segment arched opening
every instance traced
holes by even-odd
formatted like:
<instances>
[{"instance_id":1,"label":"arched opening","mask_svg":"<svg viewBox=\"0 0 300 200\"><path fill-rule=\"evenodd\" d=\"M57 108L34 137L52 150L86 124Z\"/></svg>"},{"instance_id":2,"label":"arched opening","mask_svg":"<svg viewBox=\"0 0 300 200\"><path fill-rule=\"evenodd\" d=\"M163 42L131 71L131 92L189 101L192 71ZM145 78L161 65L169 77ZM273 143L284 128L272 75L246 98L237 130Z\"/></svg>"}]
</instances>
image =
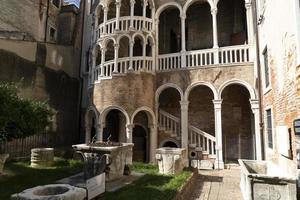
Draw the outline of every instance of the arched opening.
<instances>
[{"instance_id":1,"label":"arched opening","mask_svg":"<svg viewBox=\"0 0 300 200\"><path fill-rule=\"evenodd\" d=\"M213 101L214 99L214 95L212 90L208 87L203 85L200 85L195 87L190 91L188 100L189 100L188 118L189 124L209 134L214 136L215 134L215 125L214 106ZM196 139L194 138L190 138L190 140L192 139ZM192 141L193 144L196 141Z\"/></svg>"},{"instance_id":2,"label":"arched opening","mask_svg":"<svg viewBox=\"0 0 300 200\"><path fill-rule=\"evenodd\" d=\"M140 162L149 162L149 157L150 142L149 138L150 134L149 121L149 115L144 111L139 111L135 116L133 122L134 126L133 131L133 141L134 145L133 150L133 161Z\"/></svg>"},{"instance_id":3,"label":"arched opening","mask_svg":"<svg viewBox=\"0 0 300 200\"><path fill-rule=\"evenodd\" d=\"M121 58L125 57L129 57L129 48L130 44L129 46L130 41L128 37L126 36L124 36L120 39L119 44L119 50L118 54L119 53L118 57Z\"/></svg>"},{"instance_id":4,"label":"arched opening","mask_svg":"<svg viewBox=\"0 0 300 200\"><path fill-rule=\"evenodd\" d=\"M130 16L130 0L122 0L122 3L120 9L120 17L125 16Z\"/></svg>"},{"instance_id":5,"label":"arched opening","mask_svg":"<svg viewBox=\"0 0 300 200\"><path fill-rule=\"evenodd\" d=\"M160 14L159 21L159 50L159 54L166 54L180 52L181 50L181 26L180 11L175 7L170 7L165 10Z\"/></svg>"},{"instance_id":6,"label":"arched opening","mask_svg":"<svg viewBox=\"0 0 300 200\"><path fill-rule=\"evenodd\" d=\"M152 39L148 38L147 40L146 51L146 55L147 57L151 57L152 55L152 47L153 43Z\"/></svg>"},{"instance_id":7,"label":"arched opening","mask_svg":"<svg viewBox=\"0 0 300 200\"><path fill-rule=\"evenodd\" d=\"M113 59L115 58L114 51L114 42L113 40L109 40L106 46L105 61L115 60Z\"/></svg>"},{"instance_id":8,"label":"arched opening","mask_svg":"<svg viewBox=\"0 0 300 200\"><path fill-rule=\"evenodd\" d=\"M255 138L254 133L254 118L249 100L250 96L249 91L244 87L240 85L235 84L231 84L224 89L222 93L222 116L223 154L224 162L226 163L237 162L238 159L254 159L254 142Z\"/></svg>"},{"instance_id":9,"label":"arched opening","mask_svg":"<svg viewBox=\"0 0 300 200\"><path fill-rule=\"evenodd\" d=\"M169 141L165 142L162 146L163 147L176 148L178 148L177 144L175 142L171 141Z\"/></svg>"},{"instance_id":10,"label":"arched opening","mask_svg":"<svg viewBox=\"0 0 300 200\"><path fill-rule=\"evenodd\" d=\"M152 11L153 7L152 10L149 4L148 4L146 8L146 17L148 18L152 18Z\"/></svg>"},{"instance_id":11,"label":"arched opening","mask_svg":"<svg viewBox=\"0 0 300 200\"><path fill-rule=\"evenodd\" d=\"M181 108L180 104L181 98L180 92L176 89L171 87L162 91L159 97L159 108L158 112L159 132L159 140L163 140L166 138L172 138L179 141L180 140L181 130L180 117L181 119Z\"/></svg>"},{"instance_id":12,"label":"arched opening","mask_svg":"<svg viewBox=\"0 0 300 200\"><path fill-rule=\"evenodd\" d=\"M224 46L239 45L247 43L247 28L246 11L245 4L244 0L220 0L218 4L218 12L217 16L218 26L218 37L219 45L220 47Z\"/></svg>"},{"instance_id":13,"label":"arched opening","mask_svg":"<svg viewBox=\"0 0 300 200\"><path fill-rule=\"evenodd\" d=\"M99 5L96 12L97 22L97 24L98 26L104 22L104 17L103 6L101 5Z\"/></svg>"},{"instance_id":14,"label":"arched opening","mask_svg":"<svg viewBox=\"0 0 300 200\"><path fill-rule=\"evenodd\" d=\"M103 130L103 140L104 142L108 141L108 137L111 142L126 142L126 118L124 114L120 111L116 109L111 109L107 114L105 118L105 127Z\"/></svg>"},{"instance_id":15,"label":"arched opening","mask_svg":"<svg viewBox=\"0 0 300 200\"><path fill-rule=\"evenodd\" d=\"M107 17L108 20L116 18L116 6L115 1L112 1L109 5L109 7Z\"/></svg>"},{"instance_id":16,"label":"arched opening","mask_svg":"<svg viewBox=\"0 0 300 200\"><path fill-rule=\"evenodd\" d=\"M205 49L212 48L213 46L213 38L212 21L211 10L210 6L208 2L198 1L196 1L196 2L189 6L186 13L186 47L188 51L192 50Z\"/></svg>"},{"instance_id":17,"label":"arched opening","mask_svg":"<svg viewBox=\"0 0 300 200\"><path fill-rule=\"evenodd\" d=\"M134 37L134 41L133 52L133 56L143 56L143 38L140 36L138 35Z\"/></svg>"},{"instance_id":18,"label":"arched opening","mask_svg":"<svg viewBox=\"0 0 300 200\"><path fill-rule=\"evenodd\" d=\"M134 16L143 16L143 4L141 0L135 0L134 11Z\"/></svg>"}]
</instances>

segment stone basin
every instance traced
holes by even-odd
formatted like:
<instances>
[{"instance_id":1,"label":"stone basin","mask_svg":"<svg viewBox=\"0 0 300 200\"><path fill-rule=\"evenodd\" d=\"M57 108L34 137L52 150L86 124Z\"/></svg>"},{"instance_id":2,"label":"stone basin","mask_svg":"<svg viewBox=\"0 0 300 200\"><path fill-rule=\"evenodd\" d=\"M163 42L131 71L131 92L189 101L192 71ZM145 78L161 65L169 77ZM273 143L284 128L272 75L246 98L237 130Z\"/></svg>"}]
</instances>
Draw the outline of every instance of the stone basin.
<instances>
[{"instance_id":1,"label":"stone basin","mask_svg":"<svg viewBox=\"0 0 300 200\"><path fill-rule=\"evenodd\" d=\"M239 160L239 164L241 165L241 179L240 186L243 196L245 200L275 199L281 200L296 200L296 178L280 169L276 165L269 161L244 160Z\"/></svg>"},{"instance_id":2,"label":"stone basin","mask_svg":"<svg viewBox=\"0 0 300 200\"><path fill-rule=\"evenodd\" d=\"M86 197L86 190L81 188L74 187L67 184L53 184L51 185L39 186L29 189L25 190L22 192L11 196L11 200L63 200L84 200Z\"/></svg>"},{"instance_id":3,"label":"stone basin","mask_svg":"<svg viewBox=\"0 0 300 200\"><path fill-rule=\"evenodd\" d=\"M77 151L81 152L88 156L92 154L96 154L97 156L101 157L104 155L108 155L110 160L110 162L109 167L108 165L109 170L106 170L106 180L108 181L112 181L120 178L123 176L124 172L125 165L129 165L132 164L132 149L134 145L131 143L103 143L97 142L99 143L88 144L84 144L72 145L73 149Z\"/></svg>"}]
</instances>

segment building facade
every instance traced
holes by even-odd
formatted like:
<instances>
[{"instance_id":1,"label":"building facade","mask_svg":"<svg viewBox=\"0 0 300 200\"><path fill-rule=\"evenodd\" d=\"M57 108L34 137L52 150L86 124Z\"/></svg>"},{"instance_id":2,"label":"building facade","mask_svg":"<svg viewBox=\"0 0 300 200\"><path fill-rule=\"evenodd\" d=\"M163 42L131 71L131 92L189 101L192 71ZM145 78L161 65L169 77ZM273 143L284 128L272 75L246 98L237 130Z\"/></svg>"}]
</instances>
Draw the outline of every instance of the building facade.
<instances>
[{"instance_id":1,"label":"building facade","mask_svg":"<svg viewBox=\"0 0 300 200\"><path fill-rule=\"evenodd\" d=\"M155 161L155 148L164 146L189 148L190 157L196 156L192 153L201 151L208 159L214 161L215 168L223 168L225 163L236 162L239 158L261 160L263 156L262 145L262 136L260 130L259 98L257 85L258 75L256 60L256 46L254 17L255 13L255 5L253 1L244 0L172 1L136 0L108 1L104 0L91 2L87 1L86 12L89 17L89 25L93 27L85 34L89 39L89 56L85 58L89 64L83 73L86 74L86 87L88 91L85 102L86 111L85 120L86 141L90 141L95 134L99 140L105 140L111 135L112 141L131 142L135 144L133 159L139 161Z\"/></svg>"}]
</instances>

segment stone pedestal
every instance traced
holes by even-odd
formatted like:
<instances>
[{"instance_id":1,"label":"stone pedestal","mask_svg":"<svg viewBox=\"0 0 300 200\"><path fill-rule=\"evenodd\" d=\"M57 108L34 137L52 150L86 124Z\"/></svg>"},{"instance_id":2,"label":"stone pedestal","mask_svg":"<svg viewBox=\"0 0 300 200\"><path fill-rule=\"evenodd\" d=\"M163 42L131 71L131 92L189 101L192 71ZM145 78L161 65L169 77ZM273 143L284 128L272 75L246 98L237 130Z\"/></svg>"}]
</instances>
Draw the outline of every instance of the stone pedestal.
<instances>
[{"instance_id":1,"label":"stone pedestal","mask_svg":"<svg viewBox=\"0 0 300 200\"><path fill-rule=\"evenodd\" d=\"M54 149L52 148L36 148L31 150L31 167L47 167L51 166L54 160Z\"/></svg>"},{"instance_id":2,"label":"stone pedestal","mask_svg":"<svg viewBox=\"0 0 300 200\"><path fill-rule=\"evenodd\" d=\"M82 200L86 199L86 190L82 188L79 188L65 184L55 184L51 185L39 186L29 189L25 190L22 192L11 196L11 200L63 200Z\"/></svg>"},{"instance_id":3,"label":"stone pedestal","mask_svg":"<svg viewBox=\"0 0 300 200\"><path fill-rule=\"evenodd\" d=\"M156 150L156 158L158 162L159 169L159 173L164 174L173 174L180 173L184 168L187 161L187 156L186 149L184 148L174 148L164 147Z\"/></svg>"}]
</instances>

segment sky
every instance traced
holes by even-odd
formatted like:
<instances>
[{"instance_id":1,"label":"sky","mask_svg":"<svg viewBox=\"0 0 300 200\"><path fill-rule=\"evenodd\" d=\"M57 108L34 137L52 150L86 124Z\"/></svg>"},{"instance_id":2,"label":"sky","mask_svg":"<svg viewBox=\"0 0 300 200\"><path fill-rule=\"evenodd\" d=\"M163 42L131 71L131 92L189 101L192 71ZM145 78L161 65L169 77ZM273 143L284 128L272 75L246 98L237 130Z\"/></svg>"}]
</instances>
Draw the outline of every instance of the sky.
<instances>
[{"instance_id":1,"label":"sky","mask_svg":"<svg viewBox=\"0 0 300 200\"><path fill-rule=\"evenodd\" d=\"M77 6L78 7L80 7L80 0L64 0L64 2L71 4L73 4Z\"/></svg>"}]
</instances>

